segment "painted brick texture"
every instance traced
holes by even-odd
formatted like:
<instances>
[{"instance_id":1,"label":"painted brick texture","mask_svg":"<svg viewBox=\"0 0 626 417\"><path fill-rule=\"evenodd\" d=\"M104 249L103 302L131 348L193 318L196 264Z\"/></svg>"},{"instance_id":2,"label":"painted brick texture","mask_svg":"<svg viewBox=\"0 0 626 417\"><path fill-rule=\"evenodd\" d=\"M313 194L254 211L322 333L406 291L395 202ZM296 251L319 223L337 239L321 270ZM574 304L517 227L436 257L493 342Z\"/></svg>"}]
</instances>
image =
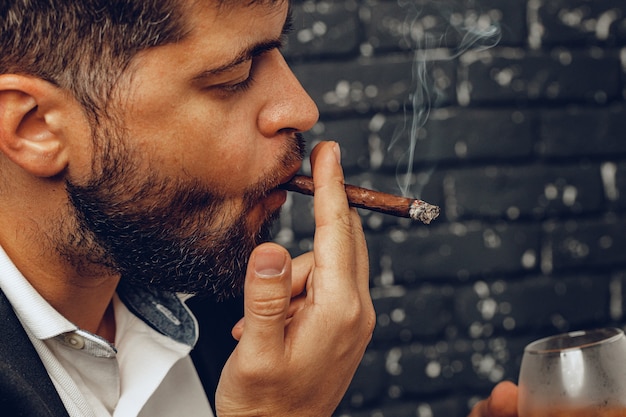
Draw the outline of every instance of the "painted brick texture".
<instances>
[{"instance_id":1,"label":"painted brick texture","mask_svg":"<svg viewBox=\"0 0 626 417\"><path fill-rule=\"evenodd\" d=\"M626 293L626 3L622 0L335 0L293 2L294 28L283 51L294 71L321 110L320 122L305 136L311 145L326 138L339 141L348 182L394 193L406 192L441 206L443 215L429 226L378 214L361 211L370 251L371 289L378 317L374 337L353 382L335 414L344 417L461 417L500 380L517 380L523 347L530 341L554 333L601 326L625 326ZM275 237L296 255L313 248L312 199L291 194Z\"/></svg>"}]
</instances>

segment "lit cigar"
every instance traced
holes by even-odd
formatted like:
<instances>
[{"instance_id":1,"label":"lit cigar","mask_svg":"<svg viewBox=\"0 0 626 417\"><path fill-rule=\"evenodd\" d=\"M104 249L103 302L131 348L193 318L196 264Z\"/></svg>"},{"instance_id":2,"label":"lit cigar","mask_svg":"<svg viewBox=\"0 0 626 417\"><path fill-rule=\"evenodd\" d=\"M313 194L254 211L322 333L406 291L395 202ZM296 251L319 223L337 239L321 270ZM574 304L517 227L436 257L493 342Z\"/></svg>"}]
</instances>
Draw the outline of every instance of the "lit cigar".
<instances>
[{"instance_id":1,"label":"lit cigar","mask_svg":"<svg viewBox=\"0 0 626 417\"><path fill-rule=\"evenodd\" d=\"M365 209L399 217L410 218L428 224L433 220L438 217L440 211L439 207L418 199L408 198L376 191L352 185L344 185L350 206ZM314 192L313 178L306 176L296 175L289 181L279 187L286 190L312 196Z\"/></svg>"}]
</instances>

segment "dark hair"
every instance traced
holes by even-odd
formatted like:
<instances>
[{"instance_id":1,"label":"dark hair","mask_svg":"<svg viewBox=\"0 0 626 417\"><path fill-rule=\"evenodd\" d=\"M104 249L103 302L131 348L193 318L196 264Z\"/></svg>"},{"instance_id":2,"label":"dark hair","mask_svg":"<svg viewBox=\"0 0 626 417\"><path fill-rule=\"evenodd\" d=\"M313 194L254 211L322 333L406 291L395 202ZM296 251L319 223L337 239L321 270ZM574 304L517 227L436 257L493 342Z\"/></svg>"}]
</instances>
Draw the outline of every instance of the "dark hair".
<instances>
[{"instance_id":1,"label":"dark hair","mask_svg":"<svg viewBox=\"0 0 626 417\"><path fill-rule=\"evenodd\" d=\"M0 5L0 73L15 73L32 75L41 78L69 91L82 105L90 118L97 123L98 116L105 107L114 85L137 53L145 49L178 41L185 36L186 30L180 1L172 0L3 0Z\"/></svg>"}]
</instances>

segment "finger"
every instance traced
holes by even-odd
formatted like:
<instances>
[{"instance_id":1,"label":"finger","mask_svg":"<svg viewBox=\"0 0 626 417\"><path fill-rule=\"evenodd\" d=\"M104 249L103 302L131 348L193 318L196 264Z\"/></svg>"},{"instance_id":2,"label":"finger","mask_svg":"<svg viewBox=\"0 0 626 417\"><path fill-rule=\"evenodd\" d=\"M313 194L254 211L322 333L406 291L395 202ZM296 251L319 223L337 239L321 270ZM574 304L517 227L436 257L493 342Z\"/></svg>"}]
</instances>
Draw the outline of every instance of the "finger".
<instances>
[{"instance_id":1,"label":"finger","mask_svg":"<svg viewBox=\"0 0 626 417\"><path fill-rule=\"evenodd\" d=\"M307 282L312 270L313 260L313 252L307 252L293 259L292 264L292 283L291 300L288 308L285 326L290 322L290 318L294 315L296 311L302 308L305 302L305 298L304 298ZM231 334L234 339L238 341L240 340L244 330L245 324L245 318L242 318L235 324L231 330Z\"/></svg>"},{"instance_id":2,"label":"finger","mask_svg":"<svg viewBox=\"0 0 626 417\"><path fill-rule=\"evenodd\" d=\"M517 417L517 400L518 390L516 385L509 381L505 381L495 386L488 402L490 415L501 417Z\"/></svg>"},{"instance_id":3,"label":"finger","mask_svg":"<svg viewBox=\"0 0 626 417\"><path fill-rule=\"evenodd\" d=\"M352 222L355 247L355 265L357 269L357 277L361 277L357 281L359 291L363 299L371 302L370 288L369 283L369 256L364 233L361 222L361 218L355 208L353 210L352 214L353 218Z\"/></svg>"},{"instance_id":4,"label":"finger","mask_svg":"<svg viewBox=\"0 0 626 417\"><path fill-rule=\"evenodd\" d=\"M285 321L285 327L290 323L292 318L298 310L300 310L304 307L306 299L304 295L299 295L291 299L288 309ZM240 340L245 328L245 318L242 318L234 325L231 331L231 334L234 339L238 341Z\"/></svg>"},{"instance_id":5,"label":"finger","mask_svg":"<svg viewBox=\"0 0 626 417\"><path fill-rule=\"evenodd\" d=\"M244 307L245 331L241 331L240 342L238 348L243 355L249 354L253 357L263 356L264 354L281 356L284 348L284 324L287 316L291 294L291 260L288 252L277 244L265 243L255 248L251 255L245 280L244 291Z\"/></svg>"},{"instance_id":6,"label":"finger","mask_svg":"<svg viewBox=\"0 0 626 417\"><path fill-rule=\"evenodd\" d=\"M292 260L292 297L296 297L304 292L308 281L313 269L314 260L314 256L313 252L307 252L301 255L300 255Z\"/></svg>"},{"instance_id":7,"label":"finger","mask_svg":"<svg viewBox=\"0 0 626 417\"><path fill-rule=\"evenodd\" d=\"M469 416L470 417L517 417L517 387L512 382L506 381L496 385L489 398L478 403L474 406Z\"/></svg>"},{"instance_id":8,"label":"finger","mask_svg":"<svg viewBox=\"0 0 626 417\"><path fill-rule=\"evenodd\" d=\"M313 151L311 157L315 189L314 198L314 214L316 227L314 239L314 247L315 269L314 274L316 295L329 295L338 296L342 294L347 294L345 290L353 291L355 286L354 279L347 279L354 276L355 264L355 255L353 229L353 218L346 198L343 174L340 163L340 153L338 144L333 142L321 142ZM331 279L337 277L345 277L341 279Z\"/></svg>"},{"instance_id":9,"label":"finger","mask_svg":"<svg viewBox=\"0 0 626 417\"><path fill-rule=\"evenodd\" d=\"M240 340L243 333L245 322L245 318L241 318L233 327L231 330L231 334L234 339L238 341Z\"/></svg>"}]
</instances>

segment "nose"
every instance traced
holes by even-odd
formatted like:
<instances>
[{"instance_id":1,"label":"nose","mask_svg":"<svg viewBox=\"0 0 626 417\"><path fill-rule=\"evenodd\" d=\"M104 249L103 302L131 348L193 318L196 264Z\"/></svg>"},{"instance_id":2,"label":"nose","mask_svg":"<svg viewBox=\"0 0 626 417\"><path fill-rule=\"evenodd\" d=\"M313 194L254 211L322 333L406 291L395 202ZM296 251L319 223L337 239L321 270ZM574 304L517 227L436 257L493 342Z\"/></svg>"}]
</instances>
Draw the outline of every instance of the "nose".
<instances>
[{"instance_id":1,"label":"nose","mask_svg":"<svg viewBox=\"0 0 626 417\"><path fill-rule=\"evenodd\" d=\"M302 132L311 129L319 117L319 112L314 102L306 92L289 67L279 50L272 50L266 56L263 77L267 77L263 85L266 86L264 104L259 113L257 121L259 130L265 137L272 137L281 132Z\"/></svg>"}]
</instances>

